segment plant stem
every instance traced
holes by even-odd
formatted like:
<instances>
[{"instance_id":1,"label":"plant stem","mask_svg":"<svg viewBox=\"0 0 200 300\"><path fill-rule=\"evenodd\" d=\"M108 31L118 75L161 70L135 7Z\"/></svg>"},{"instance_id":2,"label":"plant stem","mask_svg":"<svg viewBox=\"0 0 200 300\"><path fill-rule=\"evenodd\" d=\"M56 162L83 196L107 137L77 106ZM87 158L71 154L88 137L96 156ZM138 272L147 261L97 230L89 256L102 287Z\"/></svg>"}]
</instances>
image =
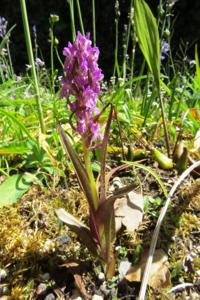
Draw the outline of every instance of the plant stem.
<instances>
[{"instance_id":1,"label":"plant stem","mask_svg":"<svg viewBox=\"0 0 200 300\"><path fill-rule=\"evenodd\" d=\"M93 173L91 166L90 152L83 138L83 151L84 155L85 167L89 180L89 182L93 198L93 206L96 211L99 205L98 195L97 191L96 184Z\"/></svg>"},{"instance_id":2,"label":"plant stem","mask_svg":"<svg viewBox=\"0 0 200 300\"><path fill-rule=\"evenodd\" d=\"M9 40L7 42L7 46L8 56L9 62L10 74L12 78L14 77L14 73L12 61L11 54L10 53Z\"/></svg>"},{"instance_id":3,"label":"plant stem","mask_svg":"<svg viewBox=\"0 0 200 300\"><path fill-rule=\"evenodd\" d=\"M131 66L130 75L131 81L130 80L131 95L132 93L133 82L132 81L134 73L135 59L136 43L136 37L135 30L133 34L132 33L133 37L132 42L133 43L131 57Z\"/></svg>"},{"instance_id":4,"label":"plant stem","mask_svg":"<svg viewBox=\"0 0 200 300\"><path fill-rule=\"evenodd\" d=\"M119 36L118 24L119 22L117 18L116 17L115 24L115 50L114 55L115 53L115 57L114 70L113 75L114 77L117 70L117 72L118 77L120 77L120 73L118 61L118 34Z\"/></svg>"},{"instance_id":5,"label":"plant stem","mask_svg":"<svg viewBox=\"0 0 200 300\"><path fill-rule=\"evenodd\" d=\"M168 157L170 157L171 156L170 143L169 135L166 123L165 113L164 110L164 106L162 98L160 91L160 88L159 90L159 99L161 111L162 118L163 128L164 128L165 140L167 149Z\"/></svg>"},{"instance_id":6,"label":"plant stem","mask_svg":"<svg viewBox=\"0 0 200 300\"><path fill-rule=\"evenodd\" d=\"M64 66L64 65L58 52L58 49L56 45L55 46L55 52L58 60L63 70Z\"/></svg>"},{"instance_id":7,"label":"plant stem","mask_svg":"<svg viewBox=\"0 0 200 300\"><path fill-rule=\"evenodd\" d=\"M50 33L50 41L51 45L50 50L51 66L51 90L53 94L55 92L54 81L54 37L53 28L53 24L51 24Z\"/></svg>"},{"instance_id":8,"label":"plant stem","mask_svg":"<svg viewBox=\"0 0 200 300\"><path fill-rule=\"evenodd\" d=\"M92 13L93 27L93 42L95 46L96 44L96 24L95 9L95 0L92 0Z\"/></svg>"},{"instance_id":9,"label":"plant stem","mask_svg":"<svg viewBox=\"0 0 200 300\"><path fill-rule=\"evenodd\" d=\"M68 0L70 1L66 1L69 3L70 9L71 26L72 34L72 39L74 43L76 36L75 22L74 17L74 1L72 0Z\"/></svg>"},{"instance_id":10,"label":"plant stem","mask_svg":"<svg viewBox=\"0 0 200 300\"><path fill-rule=\"evenodd\" d=\"M45 131L44 121L43 116L42 108L40 100L39 87L36 73L34 60L33 55L32 44L31 40L27 13L26 4L25 0L20 0L21 10L23 22L26 43L28 56L29 60L29 64L31 65L31 71L32 77L34 84L35 91L36 95L36 101L40 126L41 132L44 133Z\"/></svg>"},{"instance_id":11,"label":"plant stem","mask_svg":"<svg viewBox=\"0 0 200 300\"><path fill-rule=\"evenodd\" d=\"M78 11L79 20L82 34L85 35L85 33L83 23L81 11L79 0L76 0L77 7Z\"/></svg>"},{"instance_id":12,"label":"plant stem","mask_svg":"<svg viewBox=\"0 0 200 300\"><path fill-rule=\"evenodd\" d=\"M123 62L123 79L124 83L126 79L126 73L127 55L129 43L130 38L130 34L132 22L131 17L131 13L133 6L133 1L131 0L130 5L130 10L128 15L129 21L126 35L126 39L124 47Z\"/></svg>"}]
</instances>

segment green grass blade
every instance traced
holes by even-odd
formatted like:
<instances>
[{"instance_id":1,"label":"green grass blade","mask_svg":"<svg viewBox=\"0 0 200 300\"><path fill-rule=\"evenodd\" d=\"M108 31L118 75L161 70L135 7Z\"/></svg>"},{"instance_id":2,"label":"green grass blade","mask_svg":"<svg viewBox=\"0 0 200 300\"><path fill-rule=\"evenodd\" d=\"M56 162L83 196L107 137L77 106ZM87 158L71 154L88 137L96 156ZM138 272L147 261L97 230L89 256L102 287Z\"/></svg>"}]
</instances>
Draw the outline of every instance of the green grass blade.
<instances>
[{"instance_id":1,"label":"green grass blade","mask_svg":"<svg viewBox=\"0 0 200 300\"><path fill-rule=\"evenodd\" d=\"M23 143L13 143L9 145L0 147L0 155L4 155L19 154L23 154L27 153L28 150L30 150L25 143L21 142Z\"/></svg>"},{"instance_id":2,"label":"green grass blade","mask_svg":"<svg viewBox=\"0 0 200 300\"><path fill-rule=\"evenodd\" d=\"M33 49L31 39L29 27L28 17L27 12L26 5L26 1L24 0L20 0L21 10L23 22L24 31L25 35L26 44L28 57L29 59L29 63L31 66L31 70L32 78L34 83L34 87L36 95L36 99L38 115L40 126L42 133L45 133L45 128L43 114L40 96L38 79L37 77L34 59L33 53Z\"/></svg>"},{"instance_id":3,"label":"green grass blade","mask_svg":"<svg viewBox=\"0 0 200 300\"><path fill-rule=\"evenodd\" d=\"M157 86L160 86L160 41L157 23L155 18L152 13L149 7L144 0L134 0L135 8L135 21L136 31L139 43L140 48L151 71L155 79Z\"/></svg>"},{"instance_id":4,"label":"green grass blade","mask_svg":"<svg viewBox=\"0 0 200 300\"><path fill-rule=\"evenodd\" d=\"M6 44L9 39L11 31L17 26L15 25L13 25L7 32L3 39L2 40L0 44L0 54L2 50L6 45Z\"/></svg>"},{"instance_id":5,"label":"green grass blade","mask_svg":"<svg viewBox=\"0 0 200 300\"><path fill-rule=\"evenodd\" d=\"M145 165L134 162L125 161L126 164L132 165L136 167L144 170L150 174L154 177L161 188L166 198L168 197L168 193L162 181L156 173L149 167L145 166Z\"/></svg>"},{"instance_id":6,"label":"green grass blade","mask_svg":"<svg viewBox=\"0 0 200 300\"><path fill-rule=\"evenodd\" d=\"M16 118L12 112L9 112L5 110L0 108L0 113L2 113L5 117L5 115L17 125L19 126L19 127L22 131L23 132L26 134L29 139L29 141L32 143L30 144L34 144L36 143L34 139L31 135L27 128L24 125L20 120Z\"/></svg>"}]
</instances>

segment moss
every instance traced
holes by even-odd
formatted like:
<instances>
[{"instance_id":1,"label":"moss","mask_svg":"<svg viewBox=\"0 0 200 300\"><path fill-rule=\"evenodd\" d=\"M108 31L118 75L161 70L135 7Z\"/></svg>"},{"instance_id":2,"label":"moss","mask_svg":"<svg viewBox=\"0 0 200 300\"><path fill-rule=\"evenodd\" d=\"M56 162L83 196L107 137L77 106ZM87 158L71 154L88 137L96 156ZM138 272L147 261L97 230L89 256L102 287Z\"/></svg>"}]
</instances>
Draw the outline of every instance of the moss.
<instances>
[{"instance_id":1,"label":"moss","mask_svg":"<svg viewBox=\"0 0 200 300\"><path fill-rule=\"evenodd\" d=\"M188 238L191 233L192 230L197 229L199 228L200 224L200 219L194 214L190 212L184 212L181 217L179 222L180 226L179 228L179 232L182 236L184 239Z\"/></svg>"},{"instance_id":2,"label":"moss","mask_svg":"<svg viewBox=\"0 0 200 300\"><path fill-rule=\"evenodd\" d=\"M194 270L197 271L200 269L200 257L195 257L193 261Z\"/></svg>"},{"instance_id":3,"label":"moss","mask_svg":"<svg viewBox=\"0 0 200 300\"><path fill-rule=\"evenodd\" d=\"M21 299L29 299L27 295L29 295L38 281L38 276L44 272L50 272L56 267L64 262L68 258L74 257L74 253L76 253L76 258L80 258L87 260L90 256L85 246L79 243L77 237L72 233L60 222L55 214L55 209L61 207L65 208L69 212L77 216L87 223L87 203L82 193L75 190L71 190L67 192L63 189L53 190L44 189L34 185L33 187L22 199L17 205L0 209L0 268L8 268L9 274L7 281L10 291L10 300ZM70 240L61 247L57 238L60 236L69 236Z\"/></svg>"}]
</instances>

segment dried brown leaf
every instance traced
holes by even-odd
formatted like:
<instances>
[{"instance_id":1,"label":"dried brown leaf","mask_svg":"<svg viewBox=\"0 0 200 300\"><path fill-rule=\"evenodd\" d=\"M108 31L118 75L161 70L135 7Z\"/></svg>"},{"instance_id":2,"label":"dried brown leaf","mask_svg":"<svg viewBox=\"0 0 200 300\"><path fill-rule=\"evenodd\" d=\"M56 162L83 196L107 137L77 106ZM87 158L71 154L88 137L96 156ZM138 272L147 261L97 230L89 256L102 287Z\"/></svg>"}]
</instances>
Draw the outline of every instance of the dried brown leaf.
<instances>
[{"instance_id":1,"label":"dried brown leaf","mask_svg":"<svg viewBox=\"0 0 200 300\"><path fill-rule=\"evenodd\" d=\"M168 258L166 253L161 249L156 249L155 252L152 265L148 283L152 288L164 288L170 285L170 273L168 267ZM130 268L125 277L129 282L134 282L132 281L140 282L142 279L142 275L144 271L148 256L148 250L145 250L142 255L142 257L139 263L131 268Z\"/></svg>"},{"instance_id":2,"label":"dried brown leaf","mask_svg":"<svg viewBox=\"0 0 200 300\"><path fill-rule=\"evenodd\" d=\"M121 229L122 225L129 231L133 231L138 228L141 222L142 222L143 214L144 201L142 195L131 191L124 197L120 198L116 200L114 205L115 211L115 216L116 230L117 232ZM115 181L115 184L118 184L119 188L121 188L121 186L120 182Z\"/></svg>"}]
</instances>

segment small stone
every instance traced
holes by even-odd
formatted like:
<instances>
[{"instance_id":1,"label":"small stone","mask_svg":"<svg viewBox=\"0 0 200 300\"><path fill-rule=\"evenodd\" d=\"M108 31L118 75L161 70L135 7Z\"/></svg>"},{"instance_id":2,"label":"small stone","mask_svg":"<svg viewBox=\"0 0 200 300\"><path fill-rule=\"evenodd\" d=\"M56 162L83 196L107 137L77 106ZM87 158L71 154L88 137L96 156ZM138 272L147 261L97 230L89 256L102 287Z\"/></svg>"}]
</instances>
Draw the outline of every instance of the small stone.
<instances>
[{"instance_id":1,"label":"small stone","mask_svg":"<svg viewBox=\"0 0 200 300\"><path fill-rule=\"evenodd\" d=\"M71 296L71 298L69 299L74 300L82 300L84 299L80 296L75 297L77 296Z\"/></svg>"},{"instance_id":2,"label":"small stone","mask_svg":"<svg viewBox=\"0 0 200 300\"><path fill-rule=\"evenodd\" d=\"M103 297L99 295L94 294L92 297L92 300L103 300Z\"/></svg>"},{"instance_id":3,"label":"small stone","mask_svg":"<svg viewBox=\"0 0 200 300\"><path fill-rule=\"evenodd\" d=\"M41 279L45 281L48 281L50 278L50 274L49 273L45 273L41 275Z\"/></svg>"},{"instance_id":4,"label":"small stone","mask_svg":"<svg viewBox=\"0 0 200 300\"><path fill-rule=\"evenodd\" d=\"M56 238L56 242L57 242L60 247L61 245L69 243L71 240L69 236L66 235L62 235Z\"/></svg>"},{"instance_id":5,"label":"small stone","mask_svg":"<svg viewBox=\"0 0 200 300\"><path fill-rule=\"evenodd\" d=\"M78 290L76 289L75 288L72 292L72 296L69 298L72 300L83 300L83 299L80 294Z\"/></svg>"},{"instance_id":6,"label":"small stone","mask_svg":"<svg viewBox=\"0 0 200 300\"><path fill-rule=\"evenodd\" d=\"M111 293L110 289L107 288L106 283L107 282L103 282L104 283L100 286L100 290L106 297Z\"/></svg>"},{"instance_id":7,"label":"small stone","mask_svg":"<svg viewBox=\"0 0 200 300\"><path fill-rule=\"evenodd\" d=\"M5 269L0 269L0 283L2 281L7 277L8 273Z\"/></svg>"},{"instance_id":8,"label":"small stone","mask_svg":"<svg viewBox=\"0 0 200 300\"><path fill-rule=\"evenodd\" d=\"M102 282L105 280L105 274L102 272L101 271L98 275L98 279Z\"/></svg>"},{"instance_id":9,"label":"small stone","mask_svg":"<svg viewBox=\"0 0 200 300\"><path fill-rule=\"evenodd\" d=\"M56 300L56 298L54 294L52 293L48 294L44 299L45 300Z\"/></svg>"},{"instance_id":10,"label":"small stone","mask_svg":"<svg viewBox=\"0 0 200 300\"><path fill-rule=\"evenodd\" d=\"M131 262L127 261L129 260L125 258L121 260L119 264L118 270L119 274L119 278L122 280L125 276L128 271L131 267Z\"/></svg>"},{"instance_id":11,"label":"small stone","mask_svg":"<svg viewBox=\"0 0 200 300\"><path fill-rule=\"evenodd\" d=\"M47 287L48 286L44 283L41 283L37 286L36 291L37 295L39 295L45 291L46 291Z\"/></svg>"},{"instance_id":12,"label":"small stone","mask_svg":"<svg viewBox=\"0 0 200 300\"><path fill-rule=\"evenodd\" d=\"M0 296L2 296L8 294L8 290L9 292L7 285L5 284L0 284Z\"/></svg>"}]
</instances>

